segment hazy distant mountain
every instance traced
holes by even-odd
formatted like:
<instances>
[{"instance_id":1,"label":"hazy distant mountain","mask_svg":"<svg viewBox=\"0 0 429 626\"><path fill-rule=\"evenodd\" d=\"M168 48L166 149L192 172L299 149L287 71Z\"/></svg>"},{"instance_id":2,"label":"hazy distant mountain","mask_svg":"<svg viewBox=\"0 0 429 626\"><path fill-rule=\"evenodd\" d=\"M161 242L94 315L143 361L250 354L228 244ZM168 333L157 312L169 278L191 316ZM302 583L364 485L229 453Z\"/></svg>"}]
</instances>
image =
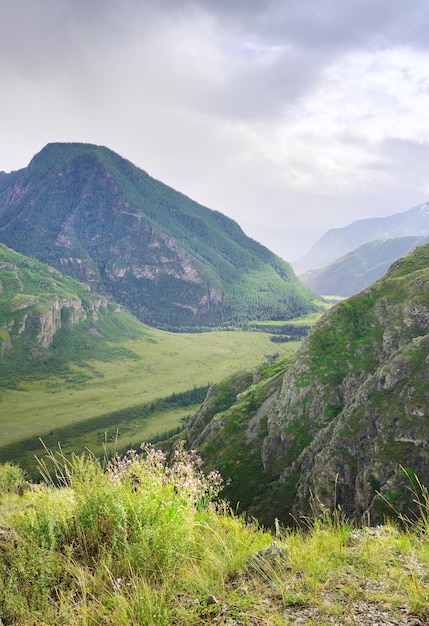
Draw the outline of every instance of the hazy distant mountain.
<instances>
[{"instance_id":1,"label":"hazy distant mountain","mask_svg":"<svg viewBox=\"0 0 429 626\"><path fill-rule=\"evenodd\" d=\"M346 227L329 230L319 239L305 255L293 262L294 269L300 274L307 270L320 268L329 264L357 248L363 244L371 241L392 239L411 236L422 237L429 235L429 202L405 211L385 217L364 219L356 221Z\"/></svg>"},{"instance_id":2,"label":"hazy distant mountain","mask_svg":"<svg viewBox=\"0 0 429 626\"><path fill-rule=\"evenodd\" d=\"M310 288L320 295L333 295L348 297L357 293L383 276L394 261L412 251L418 246L429 242L429 237L403 237L383 241L379 240L368 242L323 268L310 270L301 275L301 280Z\"/></svg>"},{"instance_id":3,"label":"hazy distant mountain","mask_svg":"<svg viewBox=\"0 0 429 626\"><path fill-rule=\"evenodd\" d=\"M127 307L142 320L155 325L181 329L189 327L240 325L251 319L289 318L310 311L312 294L296 277L290 265L263 246L246 236L236 222L217 212L200 205L156 180L107 148L86 144L56 144L48 144L25 169L0 176L0 241L23 254L34 257L69 274Z\"/></svg>"}]
</instances>

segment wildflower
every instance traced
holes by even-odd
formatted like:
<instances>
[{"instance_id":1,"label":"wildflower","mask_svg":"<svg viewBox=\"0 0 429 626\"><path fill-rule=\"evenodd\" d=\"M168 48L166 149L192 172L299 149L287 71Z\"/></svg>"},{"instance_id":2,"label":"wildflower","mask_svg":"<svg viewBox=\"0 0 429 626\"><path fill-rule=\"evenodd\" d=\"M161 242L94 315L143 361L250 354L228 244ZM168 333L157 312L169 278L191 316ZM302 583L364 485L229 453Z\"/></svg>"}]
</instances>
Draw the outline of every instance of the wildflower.
<instances>
[{"instance_id":1,"label":"wildflower","mask_svg":"<svg viewBox=\"0 0 429 626\"><path fill-rule=\"evenodd\" d=\"M206 475L203 471L203 461L194 450L187 451L184 446L184 442L180 442L174 450L170 464L167 463L167 454L154 448L151 444L145 443L141 444L142 453L138 454L135 450L130 450L122 457L116 455L109 464L107 470L113 482L131 481L134 489L139 490L145 482L144 477L150 477L151 482L157 482L161 485L170 485L174 488L174 492L181 495L194 505L200 506L217 497L222 487L223 481L219 472L213 471Z\"/></svg>"}]
</instances>

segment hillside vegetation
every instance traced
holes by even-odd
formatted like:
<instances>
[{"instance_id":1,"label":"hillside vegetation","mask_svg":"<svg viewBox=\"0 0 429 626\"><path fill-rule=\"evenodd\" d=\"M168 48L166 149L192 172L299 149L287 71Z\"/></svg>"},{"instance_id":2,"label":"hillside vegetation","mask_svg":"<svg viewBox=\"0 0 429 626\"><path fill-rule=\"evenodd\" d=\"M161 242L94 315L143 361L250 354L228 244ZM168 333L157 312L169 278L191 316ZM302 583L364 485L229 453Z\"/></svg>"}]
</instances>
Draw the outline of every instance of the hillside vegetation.
<instances>
[{"instance_id":1,"label":"hillside vegetation","mask_svg":"<svg viewBox=\"0 0 429 626\"><path fill-rule=\"evenodd\" d=\"M183 428L183 418L192 413L203 400L206 386L243 367L255 367L269 355L295 348L296 342L273 344L269 332L220 332L181 334L161 331L146 326L120 307L86 288L79 282L42 263L19 254L0 244L0 331L2 352L0 358L0 402L2 437L0 444L0 460L18 461L35 475L34 454L42 449L39 437L54 447L59 440L67 451L88 448L101 455L107 442L110 449L126 449L141 442Z\"/></svg>"},{"instance_id":2,"label":"hillside vegetation","mask_svg":"<svg viewBox=\"0 0 429 626\"><path fill-rule=\"evenodd\" d=\"M172 330L221 326L243 327L249 321L261 319L289 319L315 310L314 295L296 277L290 265L263 246L245 235L237 223L220 213L202 206L151 177L107 148L86 144L56 144L48 144L25 169L3 176L0 191L0 240L11 248L49 264L91 286L92 290L103 294L125 306L143 322Z\"/></svg>"},{"instance_id":3,"label":"hillside vegetation","mask_svg":"<svg viewBox=\"0 0 429 626\"><path fill-rule=\"evenodd\" d=\"M50 453L40 462L46 485L29 485L16 465L0 465L0 618L5 626L102 624L106 626L190 626L200 624L269 626L341 624L423 626L429 617L427 574L429 559L427 494L420 502L419 516L405 527L391 524L375 528L353 527L338 513L300 520L303 526L288 532L278 526L270 533L232 514L226 505L216 500L222 483L218 474L203 475L199 459L179 445L169 463L164 454L145 445L141 455L131 452L124 457L118 457L103 467L89 455L66 460L60 453Z\"/></svg>"},{"instance_id":4,"label":"hillside vegetation","mask_svg":"<svg viewBox=\"0 0 429 626\"><path fill-rule=\"evenodd\" d=\"M427 452L429 441L429 383L427 366L429 314L429 246L425 245L393 264L386 276L371 287L333 307L313 328L292 360L283 359L258 374L240 375L212 388L205 403L190 423L187 438L211 467L221 470L225 478L231 480L226 491L233 502L239 502L265 523L273 523L276 517L285 523L302 513L309 514L315 502L329 510L339 504L348 516L381 521L394 510L413 512L414 505L407 486L407 475L412 481L416 475L424 484L429 484L429 462Z\"/></svg>"}]
</instances>

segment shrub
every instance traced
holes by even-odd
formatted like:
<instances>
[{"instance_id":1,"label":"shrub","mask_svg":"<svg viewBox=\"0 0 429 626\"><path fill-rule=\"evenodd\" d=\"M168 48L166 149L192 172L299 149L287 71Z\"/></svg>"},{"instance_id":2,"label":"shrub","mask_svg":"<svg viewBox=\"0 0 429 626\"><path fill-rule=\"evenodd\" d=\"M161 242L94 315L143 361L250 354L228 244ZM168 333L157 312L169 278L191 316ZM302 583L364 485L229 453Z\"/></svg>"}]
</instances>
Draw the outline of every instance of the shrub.
<instances>
[{"instance_id":1,"label":"shrub","mask_svg":"<svg viewBox=\"0 0 429 626\"><path fill-rule=\"evenodd\" d=\"M25 478L25 475L22 469L18 466L10 462L0 465L0 495L6 495L17 494L21 495L28 488L28 484Z\"/></svg>"},{"instance_id":2,"label":"shrub","mask_svg":"<svg viewBox=\"0 0 429 626\"><path fill-rule=\"evenodd\" d=\"M76 560L87 565L107 556L114 565L115 575L126 576L124 569L142 568L148 573L168 574L171 568L181 564L188 553L188 544L192 537L195 513L218 495L221 484L220 474L213 472L207 476L202 472L202 461L192 452L187 452L181 444L177 447L169 464L165 454L148 444L142 444L142 454L132 450L122 457L117 456L107 464L106 470L93 456L74 456L69 461L61 453L48 455L54 465L56 476L52 478L46 463L42 462L42 473L52 487L58 481L64 487L60 490L40 490L35 496L32 508L17 520L23 534L46 548L66 547Z\"/></svg>"}]
</instances>

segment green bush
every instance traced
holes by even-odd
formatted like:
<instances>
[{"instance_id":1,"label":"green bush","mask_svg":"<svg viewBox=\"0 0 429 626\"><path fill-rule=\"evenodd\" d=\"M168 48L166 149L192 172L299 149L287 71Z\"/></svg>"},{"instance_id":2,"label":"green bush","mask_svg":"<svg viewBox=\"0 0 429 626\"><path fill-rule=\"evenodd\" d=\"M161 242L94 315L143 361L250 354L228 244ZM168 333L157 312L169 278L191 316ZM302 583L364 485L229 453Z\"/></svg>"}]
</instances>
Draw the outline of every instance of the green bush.
<instances>
[{"instance_id":1,"label":"green bush","mask_svg":"<svg viewBox=\"0 0 429 626\"><path fill-rule=\"evenodd\" d=\"M18 466L11 462L10 462L0 465L0 495L11 494L22 494L27 489L28 485L23 470Z\"/></svg>"}]
</instances>

